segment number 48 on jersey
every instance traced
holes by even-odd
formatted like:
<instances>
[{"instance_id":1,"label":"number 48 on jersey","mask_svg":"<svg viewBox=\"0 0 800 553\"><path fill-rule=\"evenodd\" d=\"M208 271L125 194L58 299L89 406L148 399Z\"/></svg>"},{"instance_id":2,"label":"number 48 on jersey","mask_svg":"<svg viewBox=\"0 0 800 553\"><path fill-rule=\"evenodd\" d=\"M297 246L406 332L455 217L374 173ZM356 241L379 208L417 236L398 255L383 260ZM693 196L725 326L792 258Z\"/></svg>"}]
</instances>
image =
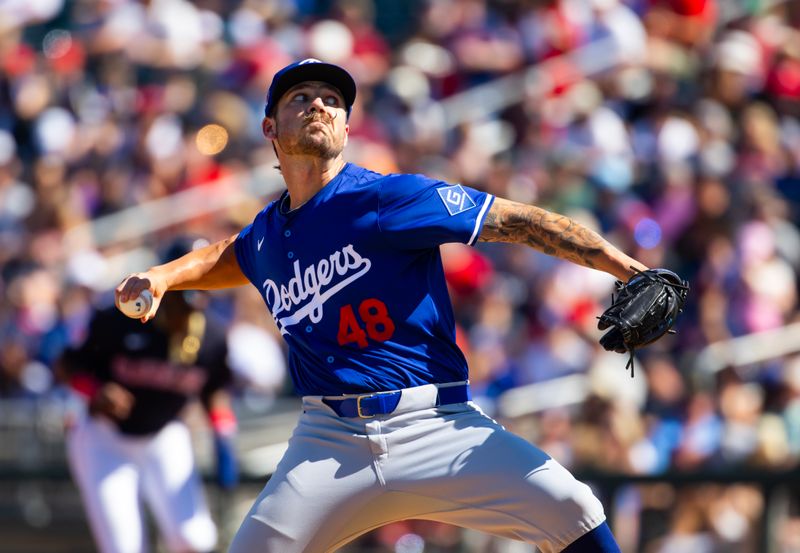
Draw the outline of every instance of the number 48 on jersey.
<instances>
[{"instance_id":1,"label":"number 48 on jersey","mask_svg":"<svg viewBox=\"0 0 800 553\"><path fill-rule=\"evenodd\" d=\"M365 348L369 345L367 338L379 342L383 342L391 338L395 330L395 325L389 315L386 305L377 298L369 298L362 301L358 307L358 318L352 305L348 304L341 307L340 312L340 318L337 338L339 345L343 346L354 342L361 348Z\"/></svg>"}]
</instances>

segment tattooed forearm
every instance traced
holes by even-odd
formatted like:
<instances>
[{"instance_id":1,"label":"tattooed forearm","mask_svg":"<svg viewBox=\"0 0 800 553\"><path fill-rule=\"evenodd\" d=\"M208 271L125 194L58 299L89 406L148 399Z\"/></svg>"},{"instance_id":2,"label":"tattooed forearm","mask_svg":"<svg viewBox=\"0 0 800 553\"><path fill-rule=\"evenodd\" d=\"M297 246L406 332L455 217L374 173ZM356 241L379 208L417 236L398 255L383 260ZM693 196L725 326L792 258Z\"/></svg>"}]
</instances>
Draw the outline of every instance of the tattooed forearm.
<instances>
[{"instance_id":1,"label":"tattooed forearm","mask_svg":"<svg viewBox=\"0 0 800 553\"><path fill-rule=\"evenodd\" d=\"M485 220L480 237L480 241L518 243L526 244L542 252L593 268L598 268L598 258L604 254L607 242L595 232L575 222L568 217L533 206L516 203L500 198L496 198Z\"/></svg>"}]
</instances>

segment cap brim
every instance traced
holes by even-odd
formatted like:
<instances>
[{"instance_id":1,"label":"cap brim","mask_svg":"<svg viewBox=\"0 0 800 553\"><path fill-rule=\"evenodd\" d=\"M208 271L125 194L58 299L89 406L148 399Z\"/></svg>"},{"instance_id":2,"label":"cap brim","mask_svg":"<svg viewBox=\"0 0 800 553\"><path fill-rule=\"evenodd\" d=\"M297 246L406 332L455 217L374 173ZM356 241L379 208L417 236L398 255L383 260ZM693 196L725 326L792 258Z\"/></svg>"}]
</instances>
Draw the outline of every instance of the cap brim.
<instances>
[{"instance_id":1,"label":"cap brim","mask_svg":"<svg viewBox=\"0 0 800 553\"><path fill-rule=\"evenodd\" d=\"M339 66L322 62L299 65L287 71L280 76L272 91L272 109L287 91L298 84L308 81L320 81L331 85L338 89L344 100L348 113L355 100L356 94L356 86L355 82L348 72Z\"/></svg>"}]
</instances>

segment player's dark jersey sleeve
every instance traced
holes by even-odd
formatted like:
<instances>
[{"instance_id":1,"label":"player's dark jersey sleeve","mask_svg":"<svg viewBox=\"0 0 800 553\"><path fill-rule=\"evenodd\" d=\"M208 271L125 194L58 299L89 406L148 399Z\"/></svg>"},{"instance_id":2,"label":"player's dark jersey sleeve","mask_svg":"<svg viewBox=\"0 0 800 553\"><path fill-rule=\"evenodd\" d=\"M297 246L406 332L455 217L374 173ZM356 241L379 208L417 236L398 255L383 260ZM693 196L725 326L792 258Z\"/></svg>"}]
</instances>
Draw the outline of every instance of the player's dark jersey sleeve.
<instances>
[{"instance_id":1,"label":"player's dark jersey sleeve","mask_svg":"<svg viewBox=\"0 0 800 553\"><path fill-rule=\"evenodd\" d=\"M459 184L453 185L420 175L391 175L380 184L378 222L381 233L396 247L402 249L421 249L435 247L444 243L459 242L471 245L476 242L485 218L494 196Z\"/></svg>"},{"instance_id":2,"label":"player's dark jersey sleeve","mask_svg":"<svg viewBox=\"0 0 800 553\"><path fill-rule=\"evenodd\" d=\"M225 329L217 321L210 321L204 342L203 363L208 371L208 379L200 394L205 401L214 391L231 386L233 379L233 374L227 362L228 353Z\"/></svg>"},{"instance_id":3,"label":"player's dark jersey sleeve","mask_svg":"<svg viewBox=\"0 0 800 553\"><path fill-rule=\"evenodd\" d=\"M67 349L62 356L62 365L72 374L89 374L103 381L108 379L108 367L113 351L115 340L114 332L118 326L114 320L115 313L113 309L107 309L95 313L91 321L85 338L82 344L76 347Z\"/></svg>"}]
</instances>

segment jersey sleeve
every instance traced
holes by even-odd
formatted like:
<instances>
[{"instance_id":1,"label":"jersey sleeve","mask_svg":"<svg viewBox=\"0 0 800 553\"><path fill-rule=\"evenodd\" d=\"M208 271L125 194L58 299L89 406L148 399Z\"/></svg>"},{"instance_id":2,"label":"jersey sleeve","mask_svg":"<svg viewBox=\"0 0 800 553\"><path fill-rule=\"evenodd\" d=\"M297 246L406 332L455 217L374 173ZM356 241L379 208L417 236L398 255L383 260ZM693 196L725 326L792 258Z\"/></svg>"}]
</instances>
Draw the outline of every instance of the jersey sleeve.
<instances>
[{"instance_id":1,"label":"jersey sleeve","mask_svg":"<svg viewBox=\"0 0 800 553\"><path fill-rule=\"evenodd\" d=\"M256 277L256 256L258 252L259 239L263 240L263 229L259 237L259 230L265 227L266 207L255 218L251 224L243 228L238 235L234 243L234 251L241 270L250 282L255 283Z\"/></svg>"},{"instance_id":2,"label":"jersey sleeve","mask_svg":"<svg viewBox=\"0 0 800 553\"><path fill-rule=\"evenodd\" d=\"M89 325L85 339L79 346L67 349L62 356L62 363L70 374L82 374L89 375L101 381L107 381L109 377L109 366L117 341L116 333L119 325L113 317L119 313L113 308L95 312Z\"/></svg>"},{"instance_id":3,"label":"jersey sleeve","mask_svg":"<svg viewBox=\"0 0 800 553\"><path fill-rule=\"evenodd\" d=\"M209 372L209 377L201 393L201 397L207 398L216 391L227 387L231 385L233 381L233 374L227 360L228 356L228 351L225 331L220 325L215 322L211 322L207 331L207 351L204 352L204 363Z\"/></svg>"},{"instance_id":4,"label":"jersey sleeve","mask_svg":"<svg viewBox=\"0 0 800 553\"><path fill-rule=\"evenodd\" d=\"M424 249L451 242L459 242L472 245L476 242L488 210L494 199L493 195L459 184L454 185L419 175L397 175L385 179L379 190L379 202L378 224L382 233L395 246L401 249Z\"/></svg>"}]
</instances>

